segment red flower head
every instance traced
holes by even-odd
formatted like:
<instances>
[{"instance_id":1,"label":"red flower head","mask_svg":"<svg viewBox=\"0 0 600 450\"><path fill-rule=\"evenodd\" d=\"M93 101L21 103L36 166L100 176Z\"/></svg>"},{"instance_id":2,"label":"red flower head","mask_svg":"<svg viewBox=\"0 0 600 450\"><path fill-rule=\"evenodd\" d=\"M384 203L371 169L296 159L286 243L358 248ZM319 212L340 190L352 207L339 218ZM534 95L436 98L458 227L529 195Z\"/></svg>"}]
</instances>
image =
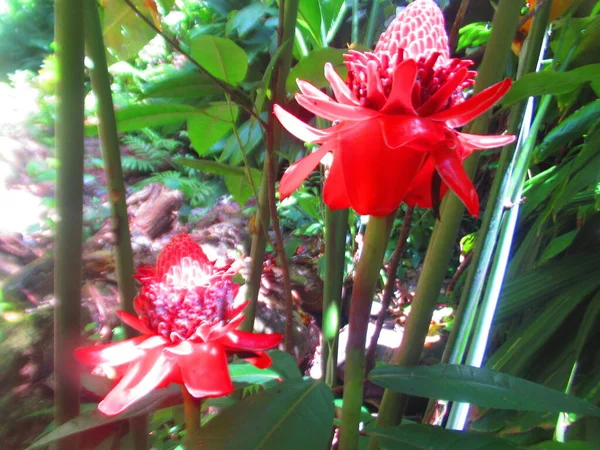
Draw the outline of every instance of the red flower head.
<instances>
[{"instance_id":1,"label":"red flower head","mask_svg":"<svg viewBox=\"0 0 600 450\"><path fill-rule=\"evenodd\" d=\"M322 144L316 151L289 167L282 179L279 188L281 199L288 197L312 171L327 153L333 152L333 163L324 187L324 200L333 209L352 207L360 214L383 216L395 210L402 201L426 207L431 206L431 183L435 170L441 178L441 195L450 187L461 199L471 214L477 215L479 207L477 194L471 181L462 166L462 161L474 150L498 147L514 141L514 136L478 136L455 131L493 106L510 89L511 81L507 79L466 100L462 91L473 84L476 73L468 69L473 62L450 58L442 13L432 0L416 0L404 9L389 26L372 53L351 51L345 56L348 76L345 84L329 63L325 65L325 75L335 96L334 100L306 81L297 80L301 93L296 95L297 102L312 113L335 122L332 127L322 130L311 127L290 114L278 105L274 105L274 114L288 131L305 142Z\"/></svg>"},{"instance_id":2,"label":"red flower head","mask_svg":"<svg viewBox=\"0 0 600 450\"><path fill-rule=\"evenodd\" d=\"M282 338L280 334L254 334L236 330L243 319L242 311L247 303L234 307L233 301L239 287L231 281L233 274L228 267L218 268L209 261L199 245L185 233L172 238L159 256L156 266L139 268L138 279L142 283L141 290L134 303L138 317L123 311L117 312L123 322L140 332L140 336L120 342L77 349L75 355L84 364L97 367L110 366L122 375L120 380L99 405L99 410L108 415L118 414L153 390L174 383L182 384L192 396L198 398L228 395L234 390L228 371L228 355L239 353L258 368L267 368L272 362L264 350L277 346Z\"/></svg>"}]
</instances>

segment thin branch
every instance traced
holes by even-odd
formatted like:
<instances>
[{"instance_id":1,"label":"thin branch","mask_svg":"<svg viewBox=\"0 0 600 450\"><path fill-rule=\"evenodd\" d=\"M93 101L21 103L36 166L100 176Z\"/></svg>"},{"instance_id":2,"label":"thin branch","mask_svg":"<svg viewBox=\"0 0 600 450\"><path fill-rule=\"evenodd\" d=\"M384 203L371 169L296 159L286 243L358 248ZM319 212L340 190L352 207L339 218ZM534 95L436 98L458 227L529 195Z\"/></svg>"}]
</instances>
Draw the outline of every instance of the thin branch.
<instances>
[{"instance_id":1,"label":"thin branch","mask_svg":"<svg viewBox=\"0 0 600 450\"><path fill-rule=\"evenodd\" d=\"M202 73L208 77L214 83L226 93L238 104L260 123L263 128L268 129L268 124L262 120L256 111L248 106L245 102L240 99L239 92L228 85L211 74L197 61L187 52L183 49L175 39L170 37L159 28L134 5L131 0L123 0L135 14L139 17L151 28L164 39L170 45L178 52L184 56Z\"/></svg>"},{"instance_id":2,"label":"thin branch","mask_svg":"<svg viewBox=\"0 0 600 450\"><path fill-rule=\"evenodd\" d=\"M400 234L396 248L390 260L387 283L384 290L381 307L378 316L373 335L366 354L366 364L367 372L373 367L377 345L384 321L387 310L389 308L394 291L396 275L401 258L403 254L410 231L414 207L408 207L404 217L403 225Z\"/></svg>"},{"instance_id":3,"label":"thin branch","mask_svg":"<svg viewBox=\"0 0 600 450\"><path fill-rule=\"evenodd\" d=\"M449 43L449 47L452 53L454 53L456 48L458 37L458 33L463 24L471 2L471 0L462 0L458 10L448 39Z\"/></svg>"},{"instance_id":4,"label":"thin branch","mask_svg":"<svg viewBox=\"0 0 600 450\"><path fill-rule=\"evenodd\" d=\"M460 277L468 267L472 259L473 253L472 251L467 253L457 269L455 273L449 283L446 289L445 295L448 297L453 290L457 282Z\"/></svg>"}]
</instances>

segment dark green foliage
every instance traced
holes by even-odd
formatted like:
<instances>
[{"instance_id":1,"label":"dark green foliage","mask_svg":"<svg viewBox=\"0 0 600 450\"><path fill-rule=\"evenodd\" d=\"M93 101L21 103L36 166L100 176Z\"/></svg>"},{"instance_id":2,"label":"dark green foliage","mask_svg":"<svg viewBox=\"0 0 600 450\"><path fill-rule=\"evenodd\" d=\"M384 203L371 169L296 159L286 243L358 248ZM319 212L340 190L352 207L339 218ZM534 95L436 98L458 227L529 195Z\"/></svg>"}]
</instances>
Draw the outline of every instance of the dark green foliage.
<instances>
[{"instance_id":1,"label":"dark green foliage","mask_svg":"<svg viewBox=\"0 0 600 450\"><path fill-rule=\"evenodd\" d=\"M6 79L7 75L17 70L38 70L44 57L50 53L50 47L53 37L53 31L54 13L52 0L6 0L7 12L0 14L0 67L0 79Z\"/></svg>"}]
</instances>

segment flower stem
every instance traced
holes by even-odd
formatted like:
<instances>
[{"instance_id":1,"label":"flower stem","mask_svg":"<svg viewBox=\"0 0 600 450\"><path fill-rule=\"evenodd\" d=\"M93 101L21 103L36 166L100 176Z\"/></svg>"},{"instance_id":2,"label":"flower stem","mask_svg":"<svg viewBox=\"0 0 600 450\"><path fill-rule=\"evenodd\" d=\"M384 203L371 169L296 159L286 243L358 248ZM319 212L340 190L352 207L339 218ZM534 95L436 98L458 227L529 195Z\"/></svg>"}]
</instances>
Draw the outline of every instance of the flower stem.
<instances>
[{"instance_id":1,"label":"flower stem","mask_svg":"<svg viewBox=\"0 0 600 450\"><path fill-rule=\"evenodd\" d=\"M323 322L322 331L323 335L322 354L322 364L323 378L328 386L335 387L336 381L338 343L341 309L341 299L344 274L346 235L348 224L349 209L332 211L326 206L325 219L326 224L325 231L325 256L326 260L323 302Z\"/></svg>"},{"instance_id":2,"label":"flower stem","mask_svg":"<svg viewBox=\"0 0 600 450\"><path fill-rule=\"evenodd\" d=\"M240 329L251 331L253 327L262 273L266 243L265 232L269 225L268 220L270 212L270 198L274 192L274 177L268 176L272 169L274 174L279 164L278 154L282 133L282 127L272 114L269 114L266 132L267 155L263 166L263 172L258 201L258 211L255 217L255 227L251 249L251 263L247 286L246 298L250 301L246 311L246 318ZM268 105L269 112L272 108L272 104L281 104L285 102L286 94L286 82L291 65L293 46L288 44L281 52L275 68L270 87L273 94L272 103ZM294 39L299 0L286 0L280 3L280 11L278 35L278 49ZM288 310L290 305L285 305Z\"/></svg>"},{"instance_id":3,"label":"flower stem","mask_svg":"<svg viewBox=\"0 0 600 450\"><path fill-rule=\"evenodd\" d=\"M391 362L403 366L417 365L422 351L433 313L454 247L456 238L464 210L462 203L454 195L450 195L443 201L442 222L436 222L429 247L427 251L421 276L418 283L416 297L411 309L401 346L395 350ZM505 66L499 62L506 61L510 51L511 42L518 23L521 4L521 0L501 0L493 19L492 32L479 72L477 83L475 89L479 92L497 81L502 77ZM401 420L407 397L386 389L382 401L377 421L377 427L393 426ZM473 122L467 131L471 133L487 133L490 113L481 116ZM472 175L477 167L478 156L475 152L465 163L465 170ZM372 450L379 448L376 439L371 439L369 447Z\"/></svg>"},{"instance_id":4,"label":"flower stem","mask_svg":"<svg viewBox=\"0 0 600 450\"><path fill-rule=\"evenodd\" d=\"M87 55L92 63L89 73L93 91L97 99L99 120L98 125L102 153L111 209L112 228L115 235L115 262L121 309L134 314L133 302L136 292L135 282L133 277L134 267L126 202L126 195L123 177L117 128L103 38L97 3L95 0L85 0L85 47ZM145 416L129 420L134 450L144 450L148 448L147 437L147 420ZM132 328L126 327L127 336L132 337L137 334Z\"/></svg>"},{"instance_id":5,"label":"flower stem","mask_svg":"<svg viewBox=\"0 0 600 450\"><path fill-rule=\"evenodd\" d=\"M186 432L183 444L186 450L193 450L201 448L200 437L201 415L202 399L198 399L192 396L184 386L182 386L183 405L184 409L185 428Z\"/></svg>"},{"instance_id":6,"label":"flower stem","mask_svg":"<svg viewBox=\"0 0 600 450\"><path fill-rule=\"evenodd\" d=\"M79 345L80 335L82 245L83 171L84 139L84 30L83 26L84 16L83 5L80 0L55 0L55 33L57 68L57 100L55 134L56 152L58 163L56 183L56 211L57 215L55 239L55 329L54 346L55 378L55 420L58 426L79 415L79 401L80 381L73 351ZM56 444L58 450L75 448L72 439L65 439Z\"/></svg>"},{"instance_id":7,"label":"flower stem","mask_svg":"<svg viewBox=\"0 0 600 450\"><path fill-rule=\"evenodd\" d=\"M370 310L393 221L396 213L395 212L385 217L370 217L365 234L363 250L356 271L350 309L348 340L346 350L342 415L339 450L352 450L358 448L360 413L363 397L363 390L365 374L365 346Z\"/></svg>"},{"instance_id":8,"label":"flower stem","mask_svg":"<svg viewBox=\"0 0 600 450\"><path fill-rule=\"evenodd\" d=\"M409 206L404 216L403 223L397 245L390 262L389 267L388 279L383 293L380 312L379 312L373 335L366 354L366 366L368 372L373 367L375 360L375 353L387 310L389 308L393 294L395 289L396 275L400 261L402 257L410 231L414 207Z\"/></svg>"}]
</instances>

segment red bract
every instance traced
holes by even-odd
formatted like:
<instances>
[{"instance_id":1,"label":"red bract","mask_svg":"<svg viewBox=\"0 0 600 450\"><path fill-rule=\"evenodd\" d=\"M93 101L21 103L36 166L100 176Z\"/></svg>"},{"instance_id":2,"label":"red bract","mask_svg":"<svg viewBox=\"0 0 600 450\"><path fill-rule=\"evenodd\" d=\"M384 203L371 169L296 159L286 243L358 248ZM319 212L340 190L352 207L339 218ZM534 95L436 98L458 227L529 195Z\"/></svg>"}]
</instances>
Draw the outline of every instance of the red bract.
<instances>
[{"instance_id":1,"label":"red bract","mask_svg":"<svg viewBox=\"0 0 600 450\"><path fill-rule=\"evenodd\" d=\"M112 366L120 376L120 380L99 405L99 410L108 415L118 414L153 390L174 383L182 384L196 398L225 396L234 390L228 370L228 355L238 353L260 369L270 366L271 360L263 351L278 345L282 337L278 334L256 334L235 330L243 320L242 311L246 305L234 306L233 301L239 287L231 281L233 274L229 267L217 268L206 256L199 245L184 233L172 238L159 256L156 266L139 268L138 278L142 286L134 304L138 317L123 311L117 312L123 322L140 332L140 336L120 342L77 349L75 355L84 364L96 367Z\"/></svg>"},{"instance_id":2,"label":"red bract","mask_svg":"<svg viewBox=\"0 0 600 450\"><path fill-rule=\"evenodd\" d=\"M348 77L345 83L329 63L325 65L325 75L331 86L335 100L305 81L297 80L301 93L296 95L297 102L312 113L335 122L332 127L320 130L303 123L278 105L274 105L274 114L288 131L305 142L321 144L317 150L289 167L282 178L279 188L281 199L286 198L301 184L327 153L333 152L333 163L324 187L324 200L333 209L352 207L360 214L383 216L395 210L402 201L426 207L431 206L431 182L435 170L442 178L441 195L450 187L461 199L471 214L478 215L478 198L472 182L462 167L462 160L474 150L498 147L514 141L514 136L483 136L466 134L455 131L493 106L510 88L511 82L508 78L465 100L462 91L473 84L476 73L468 69L473 62L450 58L442 13L432 0L416 0L404 9L389 26L372 53L352 51L345 55Z\"/></svg>"}]
</instances>

